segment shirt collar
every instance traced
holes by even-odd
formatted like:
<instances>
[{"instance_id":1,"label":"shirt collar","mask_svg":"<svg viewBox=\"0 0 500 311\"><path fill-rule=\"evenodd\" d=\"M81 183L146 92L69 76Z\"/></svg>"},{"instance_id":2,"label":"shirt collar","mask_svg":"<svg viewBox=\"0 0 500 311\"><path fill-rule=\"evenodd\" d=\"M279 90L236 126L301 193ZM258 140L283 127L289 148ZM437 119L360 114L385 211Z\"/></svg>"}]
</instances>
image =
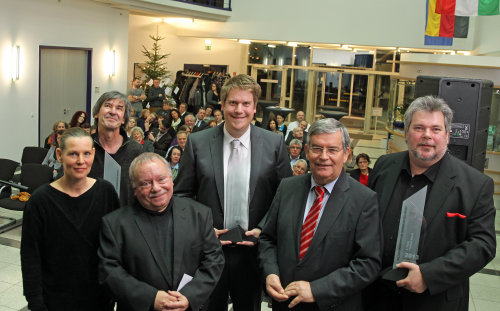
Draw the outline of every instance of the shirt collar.
<instances>
[{"instance_id":1,"label":"shirt collar","mask_svg":"<svg viewBox=\"0 0 500 311\"><path fill-rule=\"evenodd\" d=\"M339 178L338 176L335 180L323 186L328 192L328 194L331 194L335 185ZM310 190L312 190L315 186L319 186L314 180L313 176L311 174L311 186Z\"/></svg>"},{"instance_id":2,"label":"shirt collar","mask_svg":"<svg viewBox=\"0 0 500 311\"><path fill-rule=\"evenodd\" d=\"M449 153L445 153L445 155L437 162L430 167L423 173L421 175L425 176L428 180L430 180L433 184L436 178L441 164L443 160L448 154ZM410 166L409 159L409 155L408 152L403 161L402 171L405 171L410 177L412 176Z\"/></svg>"},{"instance_id":3,"label":"shirt collar","mask_svg":"<svg viewBox=\"0 0 500 311\"><path fill-rule=\"evenodd\" d=\"M249 150L250 144L250 132L251 126L249 126L249 128L247 130L241 137L237 138L232 137L226 129L224 125L223 127L224 139L224 144L229 144L232 140L237 139L238 139L243 146L247 149Z\"/></svg>"}]
</instances>

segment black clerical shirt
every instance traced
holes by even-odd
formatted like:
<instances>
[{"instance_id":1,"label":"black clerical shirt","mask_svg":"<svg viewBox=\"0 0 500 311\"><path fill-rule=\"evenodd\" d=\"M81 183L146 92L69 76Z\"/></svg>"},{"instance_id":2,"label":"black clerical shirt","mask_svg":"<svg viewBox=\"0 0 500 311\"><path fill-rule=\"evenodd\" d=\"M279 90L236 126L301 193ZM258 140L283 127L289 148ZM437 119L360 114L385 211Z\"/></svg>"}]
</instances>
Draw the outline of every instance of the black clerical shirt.
<instances>
[{"instance_id":1,"label":"black clerical shirt","mask_svg":"<svg viewBox=\"0 0 500 311\"><path fill-rule=\"evenodd\" d=\"M397 241L399 226L401 211L403 201L424 187L428 186L427 190L426 205L428 196L438 173L442 159L430 167L423 173L419 175L412 176L409 163L409 156L407 155L404 161L396 184L391 199L383 216L383 225L384 247L382 262L382 270L393 266L396 245ZM422 235L425 234L425 219L423 219L423 226L421 232L420 241L422 240ZM418 249L422 249L421 242Z\"/></svg>"},{"instance_id":2,"label":"black clerical shirt","mask_svg":"<svg viewBox=\"0 0 500 311\"><path fill-rule=\"evenodd\" d=\"M172 283L173 277L173 216L172 209L173 205L171 201L166 209L161 212L157 212L141 208L147 214L156 237L157 246L160 251L158 252L163 255L165 265Z\"/></svg>"}]
</instances>

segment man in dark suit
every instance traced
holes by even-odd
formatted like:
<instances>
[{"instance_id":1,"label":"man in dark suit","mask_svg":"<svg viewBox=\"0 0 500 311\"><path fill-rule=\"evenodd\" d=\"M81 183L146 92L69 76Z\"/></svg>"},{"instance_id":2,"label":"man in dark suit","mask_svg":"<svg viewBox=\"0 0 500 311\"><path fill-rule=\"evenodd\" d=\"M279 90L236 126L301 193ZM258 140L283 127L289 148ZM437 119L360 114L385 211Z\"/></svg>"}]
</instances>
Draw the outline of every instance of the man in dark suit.
<instances>
[{"instance_id":1,"label":"man in dark suit","mask_svg":"<svg viewBox=\"0 0 500 311\"><path fill-rule=\"evenodd\" d=\"M266 291L274 300L272 304L273 310L330 310L362 310L361 290L376 278L380 270L381 236L376 194L352 179L343 170L343 165L347 158L347 151L349 144L349 136L345 127L336 119L323 119L316 122L311 126L306 146L306 155L310 164L311 173L283 180L278 189L260 237L259 252L259 259L266 285Z\"/></svg>"},{"instance_id":2,"label":"man in dark suit","mask_svg":"<svg viewBox=\"0 0 500 311\"><path fill-rule=\"evenodd\" d=\"M144 153L135 159L130 166L130 178L136 199L132 206L127 206L107 215L103 219L100 238L99 257L99 280L118 303L118 310L187 310L199 310L205 303L220 277L224 264L224 259L220 244L214 233L211 214L208 208L191 199L173 197L173 185L171 172L168 164L164 158L154 153ZM189 280L189 275L193 279L179 289L182 280Z\"/></svg>"},{"instance_id":3,"label":"man in dark suit","mask_svg":"<svg viewBox=\"0 0 500 311\"><path fill-rule=\"evenodd\" d=\"M197 116L193 129L193 133L204 129L208 126L207 125L206 121L204 121L205 115L205 110L202 106L198 111Z\"/></svg>"},{"instance_id":4,"label":"man in dark suit","mask_svg":"<svg viewBox=\"0 0 500 311\"><path fill-rule=\"evenodd\" d=\"M405 134L408 151L383 156L377 161L369 179L369 185L378 195L384 238L384 247L382 261L382 271L392 269L395 256L395 251L402 205L403 201L427 185L417 263L405 262L397 263L397 267L408 270L407 276L395 282L386 280L380 278L364 292L365 308L371 310L468 310L469 286L469 277L484 267L495 255L495 209L493 201L494 184L490 178L447 153L447 148L453 113L444 100L430 96L417 98L405 112Z\"/></svg>"},{"instance_id":5,"label":"man in dark suit","mask_svg":"<svg viewBox=\"0 0 500 311\"><path fill-rule=\"evenodd\" d=\"M260 310L260 291L255 244L251 237L258 238L260 231L258 225L267 212L276 190L282 178L291 176L291 170L283 137L257 127L250 125L256 110L257 100L260 94L260 87L253 78L246 75L238 75L226 81L221 91L225 122L221 125L190 135L181 162L174 190L175 195L196 197L197 201L209 206L212 210L215 231L223 246L226 262L222 276L210 300L210 310L227 310L227 301L229 292L235 310ZM221 236L230 229L239 227L243 228L245 241L235 244Z\"/></svg>"},{"instance_id":6,"label":"man in dark suit","mask_svg":"<svg viewBox=\"0 0 500 311\"><path fill-rule=\"evenodd\" d=\"M175 130L171 127L172 121L171 116L167 115L159 124L159 128L152 130L148 135L148 139L152 141L156 153L166 154L173 140L176 136Z\"/></svg>"}]
</instances>

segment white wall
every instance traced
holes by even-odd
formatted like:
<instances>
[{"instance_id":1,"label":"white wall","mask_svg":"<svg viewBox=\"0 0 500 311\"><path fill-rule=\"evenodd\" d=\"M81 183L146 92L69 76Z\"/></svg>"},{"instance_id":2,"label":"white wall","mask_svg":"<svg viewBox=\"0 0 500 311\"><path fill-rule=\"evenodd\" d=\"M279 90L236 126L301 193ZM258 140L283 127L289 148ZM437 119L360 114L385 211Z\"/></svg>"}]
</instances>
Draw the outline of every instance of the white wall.
<instances>
[{"instance_id":1,"label":"white wall","mask_svg":"<svg viewBox=\"0 0 500 311\"><path fill-rule=\"evenodd\" d=\"M128 54L128 12L109 8L89 1L75 0L50 1L24 0L20 1L0 0L0 56L1 60L0 91L0 140L3 147L0 150L0 157L20 160L23 146L38 145L38 121L39 45L92 48L92 105L104 91L115 90L126 91L126 73ZM10 50L13 45L19 45L21 49L21 79L13 83L10 78L9 68L10 60ZM111 78L104 72L103 65L105 52L113 48L118 54L117 75ZM95 87L101 88L99 93L94 92ZM41 133L43 137L49 133Z\"/></svg>"},{"instance_id":2,"label":"white wall","mask_svg":"<svg viewBox=\"0 0 500 311\"><path fill-rule=\"evenodd\" d=\"M405 0L327 0L285 0L276 1L262 0L234 0L232 4L232 16L224 23L214 23L203 29L204 35L218 37L269 40L299 41L306 42L375 45L402 47L424 48L425 15L425 1ZM471 50L473 42L470 35L468 39L454 39L454 45L450 48L458 50ZM185 29L179 34L192 35L200 30ZM471 23L470 32L474 33L474 23Z\"/></svg>"},{"instance_id":3,"label":"white wall","mask_svg":"<svg viewBox=\"0 0 500 311\"><path fill-rule=\"evenodd\" d=\"M500 16L482 16L474 17L477 21L477 29L475 33L475 54L487 55L496 56L500 56L500 36L498 31L500 28Z\"/></svg>"},{"instance_id":4,"label":"white wall","mask_svg":"<svg viewBox=\"0 0 500 311\"><path fill-rule=\"evenodd\" d=\"M175 78L176 70L183 70L184 64L199 64L228 65L228 72L232 75L234 71L238 74L246 72L245 65L247 46L230 40L222 39L212 39L212 46L211 50L205 50L205 37L184 37L175 35L177 30L167 24L162 22L158 23L155 18L132 15L130 15L129 38L128 81L130 82L133 76L133 71L134 63L142 63L146 61L146 57L141 53L143 44L146 48L151 49L153 42L148 35L156 35L157 27L159 36L166 38L159 42L162 54L170 54L167 59L167 68Z\"/></svg>"}]
</instances>

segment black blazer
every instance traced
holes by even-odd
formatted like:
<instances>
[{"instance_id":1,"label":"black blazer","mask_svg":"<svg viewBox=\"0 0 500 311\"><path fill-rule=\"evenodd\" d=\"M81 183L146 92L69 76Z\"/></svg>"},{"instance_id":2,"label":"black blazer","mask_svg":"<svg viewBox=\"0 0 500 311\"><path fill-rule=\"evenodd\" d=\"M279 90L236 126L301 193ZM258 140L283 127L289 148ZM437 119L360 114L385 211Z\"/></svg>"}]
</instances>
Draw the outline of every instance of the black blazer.
<instances>
[{"instance_id":1,"label":"black blazer","mask_svg":"<svg viewBox=\"0 0 500 311\"><path fill-rule=\"evenodd\" d=\"M193 131L192 131L193 133L196 132L200 131L206 128L208 125L206 121L202 120L199 126L195 126L193 127Z\"/></svg>"},{"instance_id":2,"label":"black blazer","mask_svg":"<svg viewBox=\"0 0 500 311\"><path fill-rule=\"evenodd\" d=\"M210 210L204 206L190 199L173 197L173 226L174 236L173 273L168 274L162 259L165 254L159 253L156 245L160 242L154 232L146 213L140 210L142 208L137 201L134 206L126 206L104 217L100 236L99 261L99 280L118 302L118 310L135 310L139 311L150 310L158 290L176 290L184 274L192 275L194 279L179 291L188 299L191 310L199 310L207 300L218 281L224 265L224 258L220 243L214 233Z\"/></svg>"},{"instance_id":3,"label":"black blazer","mask_svg":"<svg viewBox=\"0 0 500 311\"><path fill-rule=\"evenodd\" d=\"M223 158L223 123L222 125L189 135L185 150L182 156L179 171L174 188L174 195L196 197L196 200L210 207L212 211L215 228L223 229L224 191ZM283 137L266 130L251 125L251 165L249 197L249 229L255 228L267 212L281 179L292 175L290 164Z\"/></svg>"},{"instance_id":4,"label":"black blazer","mask_svg":"<svg viewBox=\"0 0 500 311\"><path fill-rule=\"evenodd\" d=\"M423 294L412 294L403 289L405 310L467 310L469 290L469 277L484 267L495 255L495 209L493 199L494 185L492 179L447 153L442 160L436 179L428 196L424 214L426 224L420 240L422 250L418 264L428 288ZM409 155L407 151L379 157L369 178L369 186L377 192L382 220L389 203L405 159ZM457 217L454 213L459 213L467 218Z\"/></svg>"},{"instance_id":5,"label":"black blazer","mask_svg":"<svg viewBox=\"0 0 500 311\"><path fill-rule=\"evenodd\" d=\"M368 188L353 180L342 171L325 206L318 226L309 249L301 261L299 257L300 237L308 194L311 187L311 173L284 179L278 189L260 237L259 250L259 259L264 278L271 274L278 274L284 289L290 282L301 280L310 282L312 292L316 303L299 303L294 309L299 310L362 310L361 290L377 278L380 270L382 234L379 221L376 194ZM273 309L286 310L289 302L280 304L273 300Z\"/></svg>"}]
</instances>

